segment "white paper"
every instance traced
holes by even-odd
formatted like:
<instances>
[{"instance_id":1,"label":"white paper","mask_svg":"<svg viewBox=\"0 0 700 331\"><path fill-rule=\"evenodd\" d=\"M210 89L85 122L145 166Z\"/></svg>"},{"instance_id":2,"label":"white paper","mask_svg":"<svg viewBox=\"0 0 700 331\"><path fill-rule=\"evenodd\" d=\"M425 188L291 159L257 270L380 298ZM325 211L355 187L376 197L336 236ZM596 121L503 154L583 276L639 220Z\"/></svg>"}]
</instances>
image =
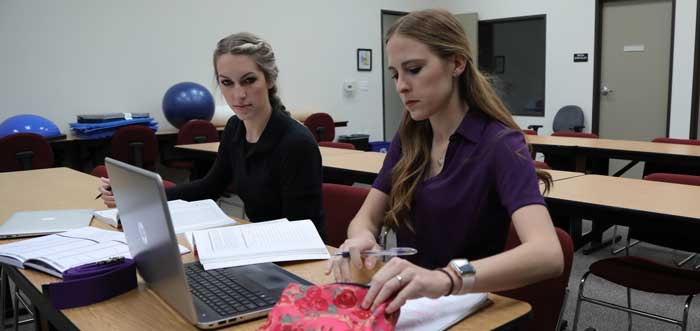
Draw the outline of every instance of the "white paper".
<instances>
[{"instance_id":1,"label":"white paper","mask_svg":"<svg viewBox=\"0 0 700 331\"><path fill-rule=\"evenodd\" d=\"M487 293L473 293L464 295L453 295L436 299L424 298L409 300L402 306L398 322L397 321L396 331L412 331L433 330L437 331L444 330L457 323L466 317L474 313L483 307L488 303L488 298Z\"/></svg>"},{"instance_id":2,"label":"white paper","mask_svg":"<svg viewBox=\"0 0 700 331\"><path fill-rule=\"evenodd\" d=\"M309 220L289 222L285 220L280 220L198 231L194 232L194 243L197 249L200 261L206 270L259 263L314 259L328 259L330 256L313 223Z\"/></svg>"},{"instance_id":3,"label":"white paper","mask_svg":"<svg viewBox=\"0 0 700 331\"><path fill-rule=\"evenodd\" d=\"M237 222L226 215L212 199L181 203L173 203L169 202L169 207L174 229L176 234L191 231L206 229L216 227L239 224Z\"/></svg>"}]
</instances>

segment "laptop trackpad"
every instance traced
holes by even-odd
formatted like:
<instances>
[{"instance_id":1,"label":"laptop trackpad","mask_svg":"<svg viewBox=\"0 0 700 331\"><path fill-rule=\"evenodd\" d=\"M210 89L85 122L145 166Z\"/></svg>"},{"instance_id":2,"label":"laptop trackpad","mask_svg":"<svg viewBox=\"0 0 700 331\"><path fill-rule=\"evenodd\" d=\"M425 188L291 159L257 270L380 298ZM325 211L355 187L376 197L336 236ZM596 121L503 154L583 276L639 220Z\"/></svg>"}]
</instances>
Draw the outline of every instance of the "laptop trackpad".
<instances>
[{"instance_id":1,"label":"laptop trackpad","mask_svg":"<svg viewBox=\"0 0 700 331\"><path fill-rule=\"evenodd\" d=\"M241 280L243 286L251 290L255 289L260 290L267 290L269 291L274 290L281 292L289 283L295 280L273 268L256 268L257 270L238 275Z\"/></svg>"}]
</instances>

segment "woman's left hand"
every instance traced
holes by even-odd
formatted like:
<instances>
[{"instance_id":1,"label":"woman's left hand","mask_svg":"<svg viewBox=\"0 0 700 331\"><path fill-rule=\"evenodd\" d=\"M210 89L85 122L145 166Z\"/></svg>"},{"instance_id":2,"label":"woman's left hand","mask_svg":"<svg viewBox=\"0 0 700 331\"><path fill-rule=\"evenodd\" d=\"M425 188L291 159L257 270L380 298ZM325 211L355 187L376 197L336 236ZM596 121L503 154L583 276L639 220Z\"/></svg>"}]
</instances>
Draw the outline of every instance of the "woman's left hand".
<instances>
[{"instance_id":1,"label":"woman's left hand","mask_svg":"<svg viewBox=\"0 0 700 331\"><path fill-rule=\"evenodd\" d=\"M445 295L449 291L451 282L443 272L421 268L401 258L395 257L383 266L372 278L369 284L370 288L366 295L361 306L366 309L371 307L372 310L376 309L378 305L390 298L396 293L396 296L387 307L385 311L388 314L395 312L409 299L424 297L436 298Z\"/></svg>"}]
</instances>

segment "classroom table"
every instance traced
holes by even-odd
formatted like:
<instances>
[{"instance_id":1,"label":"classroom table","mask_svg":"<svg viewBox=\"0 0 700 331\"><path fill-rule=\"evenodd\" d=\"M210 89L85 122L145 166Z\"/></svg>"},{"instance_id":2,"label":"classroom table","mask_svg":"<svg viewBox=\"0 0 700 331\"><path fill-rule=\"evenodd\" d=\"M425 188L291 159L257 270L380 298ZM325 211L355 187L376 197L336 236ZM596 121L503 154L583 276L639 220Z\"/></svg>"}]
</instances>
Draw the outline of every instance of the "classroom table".
<instances>
[{"instance_id":1,"label":"classroom table","mask_svg":"<svg viewBox=\"0 0 700 331\"><path fill-rule=\"evenodd\" d=\"M3 285L9 276L31 300L33 305L32 309L40 320L39 327L47 330L49 325L62 330L91 330L108 328L114 330L136 330L144 328L170 330L196 330L151 291L140 278L137 289L103 302L87 306L59 311L52 308L41 293L41 284L59 280L41 272L2 266ZM14 211L80 208L104 208L100 200L95 200L100 179L66 168L53 168L20 172L0 173L0 221L5 221ZM488 306L454 326L449 330L478 330L511 329L520 318L528 318L531 307L528 303L493 294L489 294L492 304ZM284 268L317 284L332 282L332 278L324 274L326 260L280 263ZM225 328L225 330L254 330L265 322L264 318ZM111 227L94 220L91 225L107 229ZM183 256L183 261L189 262L196 258L191 253ZM185 239L180 237L180 243L187 246ZM6 240L0 243L11 242Z\"/></svg>"},{"instance_id":2,"label":"classroom table","mask_svg":"<svg viewBox=\"0 0 700 331\"><path fill-rule=\"evenodd\" d=\"M94 166L102 163L108 147L111 137L98 138L80 137L75 135L69 130L64 138L49 140L55 155L56 165L65 165L80 171L85 170L89 171L91 169L84 169L88 163ZM172 147L176 142L179 129L175 128L161 128L155 132L158 143L159 156L162 161L173 157ZM219 133L223 132L224 127L215 127Z\"/></svg>"},{"instance_id":3,"label":"classroom table","mask_svg":"<svg viewBox=\"0 0 700 331\"><path fill-rule=\"evenodd\" d=\"M383 164L386 154L375 152L366 152L362 154L345 154L333 155L323 158L323 165L325 169L330 169L343 172L360 182L371 184L379 173ZM585 175L581 172L576 172L552 170L544 170L551 175L553 180L557 181L565 179Z\"/></svg>"},{"instance_id":4,"label":"classroom table","mask_svg":"<svg viewBox=\"0 0 700 331\"><path fill-rule=\"evenodd\" d=\"M598 175L584 175L557 181L545 196L551 214L568 217L605 220L615 224L647 228L657 231L671 231L695 237L700 231L700 187L695 186ZM581 233L580 222L571 222L569 230L577 248L589 239Z\"/></svg>"},{"instance_id":5,"label":"classroom table","mask_svg":"<svg viewBox=\"0 0 700 331\"><path fill-rule=\"evenodd\" d=\"M619 176L641 161L674 162L681 162L691 164L695 164L700 168L700 146L679 144L657 143L645 141L620 140L616 139L598 139L569 137L526 135L527 142L532 145L535 152L563 154L573 157L575 161L575 171L586 172L586 162L588 158L628 160L632 161L612 176Z\"/></svg>"},{"instance_id":6,"label":"classroom table","mask_svg":"<svg viewBox=\"0 0 700 331\"><path fill-rule=\"evenodd\" d=\"M176 145L175 148L186 151L197 153L208 154L209 157L218 153L218 149L220 144L219 142L209 142L211 143L190 144L180 145ZM366 152L363 151L348 149L327 147L319 146L319 148L322 158L331 156L351 154L363 154Z\"/></svg>"}]
</instances>

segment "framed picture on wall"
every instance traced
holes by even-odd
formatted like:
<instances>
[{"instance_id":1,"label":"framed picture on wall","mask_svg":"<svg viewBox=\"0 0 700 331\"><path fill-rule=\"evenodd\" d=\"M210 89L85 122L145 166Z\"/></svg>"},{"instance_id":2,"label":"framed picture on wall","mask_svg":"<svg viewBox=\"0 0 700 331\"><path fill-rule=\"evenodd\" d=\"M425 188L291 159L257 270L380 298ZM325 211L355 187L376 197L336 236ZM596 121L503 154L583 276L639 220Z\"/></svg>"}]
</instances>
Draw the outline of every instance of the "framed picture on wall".
<instances>
[{"instance_id":1,"label":"framed picture on wall","mask_svg":"<svg viewBox=\"0 0 700 331\"><path fill-rule=\"evenodd\" d=\"M365 49L359 48L361 49L357 49L357 70L360 71L371 71L372 69L372 50L370 49Z\"/></svg>"},{"instance_id":2,"label":"framed picture on wall","mask_svg":"<svg viewBox=\"0 0 700 331\"><path fill-rule=\"evenodd\" d=\"M505 71L505 56L495 56L494 67L494 73L504 73Z\"/></svg>"}]
</instances>

